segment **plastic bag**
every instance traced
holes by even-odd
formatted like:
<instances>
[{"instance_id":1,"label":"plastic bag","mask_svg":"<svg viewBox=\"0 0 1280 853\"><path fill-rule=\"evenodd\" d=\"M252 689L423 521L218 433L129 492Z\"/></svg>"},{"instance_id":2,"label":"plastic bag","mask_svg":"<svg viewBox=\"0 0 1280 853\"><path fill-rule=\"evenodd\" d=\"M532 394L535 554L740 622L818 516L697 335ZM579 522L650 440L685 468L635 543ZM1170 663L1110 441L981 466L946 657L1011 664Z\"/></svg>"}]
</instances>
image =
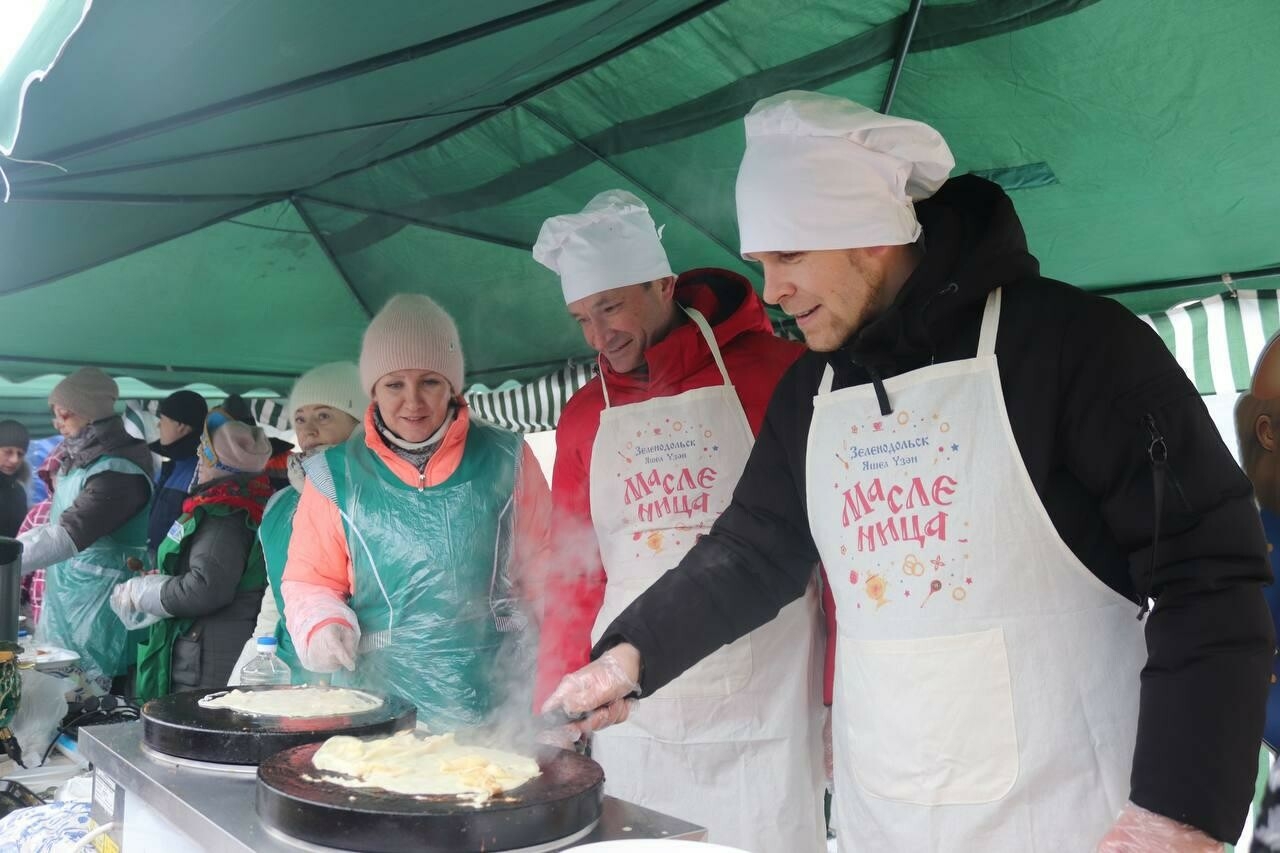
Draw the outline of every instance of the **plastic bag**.
<instances>
[{"instance_id":1,"label":"plastic bag","mask_svg":"<svg viewBox=\"0 0 1280 853\"><path fill-rule=\"evenodd\" d=\"M57 734L59 725L68 712L68 704L65 697L66 681L35 670L21 670L22 693L17 712L10 726L22 750L25 763L34 767Z\"/></svg>"}]
</instances>

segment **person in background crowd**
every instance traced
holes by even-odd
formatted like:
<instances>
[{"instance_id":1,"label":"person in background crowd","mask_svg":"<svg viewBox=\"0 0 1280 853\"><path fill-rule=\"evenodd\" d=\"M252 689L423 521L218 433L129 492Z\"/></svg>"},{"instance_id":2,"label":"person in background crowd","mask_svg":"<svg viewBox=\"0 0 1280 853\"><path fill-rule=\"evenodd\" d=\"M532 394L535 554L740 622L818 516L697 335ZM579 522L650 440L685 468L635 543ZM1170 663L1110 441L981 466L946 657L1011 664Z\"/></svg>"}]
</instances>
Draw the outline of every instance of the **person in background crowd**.
<instances>
[{"instance_id":1,"label":"person in background crowd","mask_svg":"<svg viewBox=\"0 0 1280 853\"><path fill-rule=\"evenodd\" d=\"M29 436L25 427L17 421L5 420L0 422L0 536L13 537L17 535L27 511L27 487L31 474L26 458Z\"/></svg>"},{"instance_id":2,"label":"person in background crowd","mask_svg":"<svg viewBox=\"0 0 1280 853\"><path fill-rule=\"evenodd\" d=\"M66 377L52 391L49 398L55 428L63 437L63 453L47 524L22 532L24 574L46 567L45 595L36 641L79 653L86 677L104 692L112 688L112 680L126 674L132 658L129 634L108 606L111 590L135 571L144 570L148 564L146 530L153 485L153 461L146 443L127 434L122 420L114 411L119 386L98 368L85 367Z\"/></svg>"},{"instance_id":3,"label":"person in background crowd","mask_svg":"<svg viewBox=\"0 0 1280 853\"><path fill-rule=\"evenodd\" d=\"M674 275L647 206L628 191L601 192L580 212L546 220L533 256L560 276L566 306L599 358L599 375L570 398L559 420L553 485L554 541L562 546L548 579L548 611L540 643L537 700L541 703L565 674L587 663L592 643L615 616L679 560L727 507L779 379L805 348L775 336L761 300L744 276L710 267ZM710 841L761 850L824 851L821 649L816 561L806 556L796 571L810 574L807 592L775 621L713 655L643 706L623 725L598 733L591 754L604 767L608 793L707 827Z\"/></svg>"},{"instance_id":4,"label":"person in background crowd","mask_svg":"<svg viewBox=\"0 0 1280 853\"><path fill-rule=\"evenodd\" d=\"M191 390L179 390L165 398L158 406L158 426L160 438L149 446L152 451L165 458L157 479L157 489L153 500L148 527L148 546L154 555L173 523L182 513L182 507L194 482L197 461L196 453L201 437L200 433L208 413L208 406L203 397Z\"/></svg>"},{"instance_id":5,"label":"person in background crowd","mask_svg":"<svg viewBox=\"0 0 1280 853\"><path fill-rule=\"evenodd\" d=\"M217 408L208 415L200 441L195 487L158 552L159 573L132 578L114 589L111 604L123 623L131 627L150 623L149 637L139 647L135 696L143 701L177 691L224 685L253 626L267 580L257 533L271 491L262 469L270 455L270 445L260 428L247 426Z\"/></svg>"},{"instance_id":6,"label":"person in background crowd","mask_svg":"<svg viewBox=\"0 0 1280 853\"><path fill-rule=\"evenodd\" d=\"M43 459L35 475L45 484L47 496L30 508L19 530L19 534L47 523L55 491L55 475L60 465L64 450L64 444L60 443ZM38 569L28 574L24 573L22 584L22 605L33 629L38 624L44 596L46 569Z\"/></svg>"},{"instance_id":7,"label":"person in background crowd","mask_svg":"<svg viewBox=\"0 0 1280 853\"><path fill-rule=\"evenodd\" d=\"M263 471L268 476L273 492L286 488L290 485L288 471L289 461L294 449L290 443L282 439L269 437L272 453ZM220 407L236 419L251 426L258 426L258 422L252 411L249 402L238 394L231 394L225 399Z\"/></svg>"},{"instance_id":8,"label":"person in background crowd","mask_svg":"<svg viewBox=\"0 0 1280 853\"><path fill-rule=\"evenodd\" d=\"M304 460L346 441L357 428L368 406L368 394L361 386L358 367L352 362L336 362L319 366L302 375L294 385L286 406L291 415L299 451L289 458L288 473L291 485L277 492L267 506L259 532L268 576L268 588L264 596L253 636L247 641L228 683L238 685L240 668L257 654L256 637L276 636L278 657L289 667L295 683L303 683L306 673L299 660L283 616L283 599L280 589L293 528L293 519L306 479Z\"/></svg>"},{"instance_id":9,"label":"person in background crowd","mask_svg":"<svg viewBox=\"0 0 1280 853\"><path fill-rule=\"evenodd\" d=\"M525 706L531 701L532 661L530 618L538 616L538 593L550 526L550 494L536 458L520 436L473 417L463 397L464 359L456 323L440 306L425 296L402 294L390 299L365 331L359 365L362 389L373 398L360 429L346 442L306 460L307 477L294 518L282 589L286 619L302 665L317 673L339 672L339 680L401 695L418 706L418 721L437 733L472 728L492 720L495 711L510 702Z\"/></svg>"}]
</instances>

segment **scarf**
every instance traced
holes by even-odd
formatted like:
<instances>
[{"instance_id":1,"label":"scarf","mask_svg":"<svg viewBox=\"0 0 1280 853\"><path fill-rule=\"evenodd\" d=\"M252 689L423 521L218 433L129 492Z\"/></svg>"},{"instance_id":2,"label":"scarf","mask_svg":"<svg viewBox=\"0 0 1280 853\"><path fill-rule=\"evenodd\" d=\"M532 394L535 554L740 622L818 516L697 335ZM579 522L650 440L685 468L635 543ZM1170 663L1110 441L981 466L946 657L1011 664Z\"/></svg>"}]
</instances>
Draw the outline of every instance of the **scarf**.
<instances>
[{"instance_id":1,"label":"scarf","mask_svg":"<svg viewBox=\"0 0 1280 853\"><path fill-rule=\"evenodd\" d=\"M399 437L387 427L378 408L374 405L374 418L377 429L385 444L398 456L410 462L419 472L423 472L430 459L439 448L444 436L456 417L456 404L451 403L448 414L436 432L423 442L409 442Z\"/></svg>"},{"instance_id":2,"label":"scarf","mask_svg":"<svg viewBox=\"0 0 1280 853\"><path fill-rule=\"evenodd\" d=\"M182 508L183 514L191 514L199 505L218 504L246 512L255 525L260 524L266 505L273 493L268 479L264 473L247 477L231 477L214 481L186 498Z\"/></svg>"}]
</instances>

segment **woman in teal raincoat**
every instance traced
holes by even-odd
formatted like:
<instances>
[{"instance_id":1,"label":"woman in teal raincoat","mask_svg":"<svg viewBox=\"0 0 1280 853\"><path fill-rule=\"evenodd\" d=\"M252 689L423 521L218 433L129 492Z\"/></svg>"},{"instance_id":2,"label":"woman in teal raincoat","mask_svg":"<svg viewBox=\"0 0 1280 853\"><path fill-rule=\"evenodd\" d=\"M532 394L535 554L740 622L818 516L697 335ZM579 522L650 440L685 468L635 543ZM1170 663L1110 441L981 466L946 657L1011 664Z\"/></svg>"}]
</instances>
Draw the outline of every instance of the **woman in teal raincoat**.
<instances>
[{"instance_id":1,"label":"woman in teal raincoat","mask_svg":"<svg viewBox=\"0 0 1280 853\"><path fill-rule=\"evenodd\" d=\"M429 298L399 294L374 319L364 337L360 362L361 383L373 398L360 429L346 442L306 461L307 480L298 503L282 586L286 618L302 664L315 672L350 672L335 680L403 696L416 704L420 720L436 733L483 725L504 702L527 710L532 679L530 622L538 617L539 578L549 530L550 494L539 466L520 436L473 417L463 398L463 354L454 321Z\"/></svg>"},{"instance_id":2,"label":"woman in teal raincoat","mask_svg":"<svg viewBox=\"0 0 1280 853\"><path fill-rule=\"evenodd\" d=\"M97 368L83 368L63 379L48 397L55 427L64 438L63 454L47 523L19 535L24 545L23 573L47 568L42 614L37 630L37 641L77 652L87 678L98 690L110 691L112 680L126 674L134 653L129 632L111 610L109 600L113 587L148 567L147 524L152 491L153 460L146 443L126 433L122 419L112 412L119 393L116 382Z\"/></svg>"}]
</instances>

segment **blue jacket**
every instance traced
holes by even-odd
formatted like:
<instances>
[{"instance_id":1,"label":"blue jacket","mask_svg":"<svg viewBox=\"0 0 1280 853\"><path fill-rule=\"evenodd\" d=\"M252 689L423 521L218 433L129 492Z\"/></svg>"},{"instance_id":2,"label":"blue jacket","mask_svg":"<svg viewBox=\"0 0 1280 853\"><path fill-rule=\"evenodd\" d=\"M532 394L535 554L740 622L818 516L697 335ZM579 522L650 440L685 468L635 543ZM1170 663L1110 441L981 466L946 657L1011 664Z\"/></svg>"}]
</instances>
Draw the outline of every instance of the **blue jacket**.
<instances>
[{"instance_id":1,"label":"blue jacket","mask_svg":"<svg viewBox=\"0 0 1280 853\"><path fill-rule=\"evenodd\" d=\"M182 506L188 495L195 476L197 458L193 455L186 458L168 460L163 465L157 480L148 526L148 548L154 554L159 545L163 541L172 525L182 513Z\"/></svg>"}]
</instances>

